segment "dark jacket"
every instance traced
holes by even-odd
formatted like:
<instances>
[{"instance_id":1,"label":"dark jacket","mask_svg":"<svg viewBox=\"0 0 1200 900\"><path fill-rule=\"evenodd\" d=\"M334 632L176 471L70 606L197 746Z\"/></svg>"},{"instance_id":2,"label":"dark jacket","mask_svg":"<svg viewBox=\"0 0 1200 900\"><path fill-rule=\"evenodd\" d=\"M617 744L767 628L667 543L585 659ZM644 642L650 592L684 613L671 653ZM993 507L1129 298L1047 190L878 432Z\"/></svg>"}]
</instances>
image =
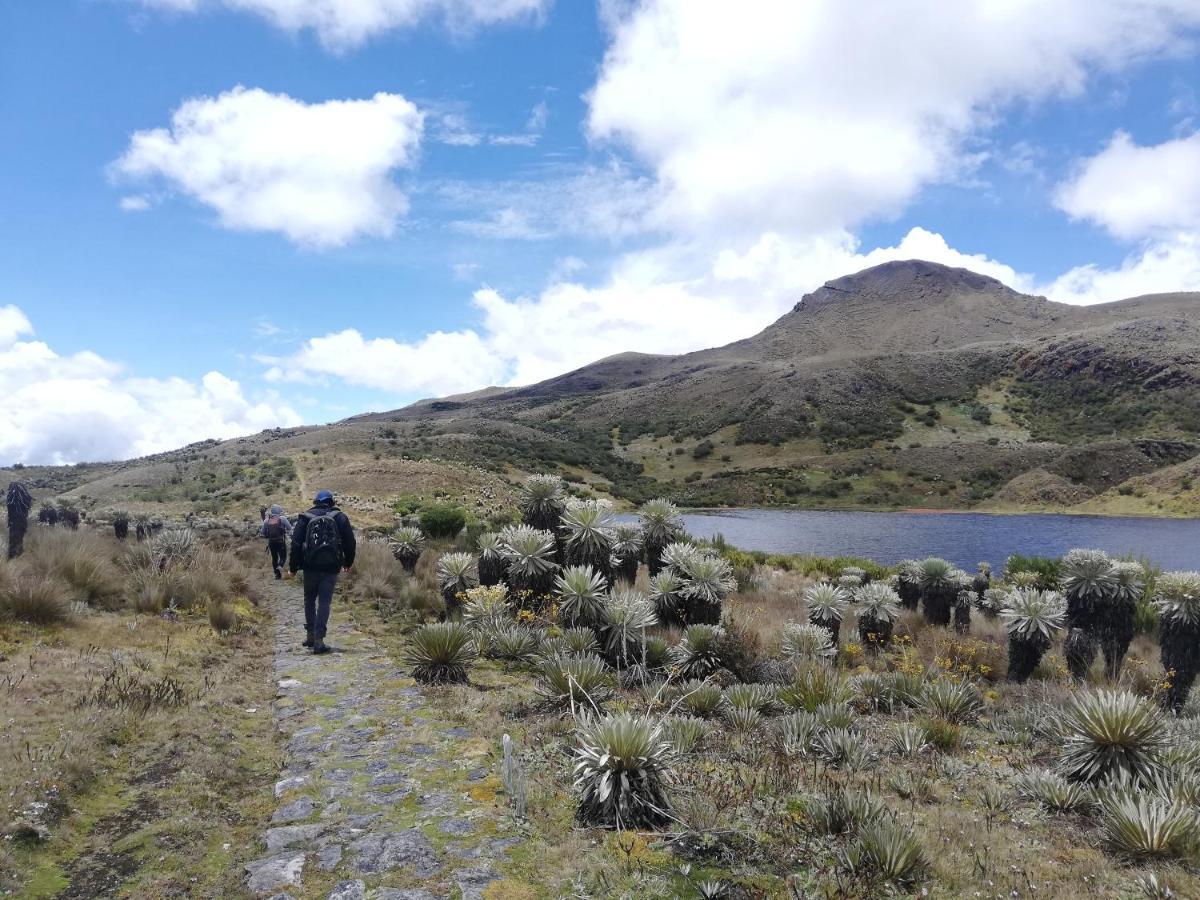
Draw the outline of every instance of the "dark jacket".
<instances>
[{"instance_id":1,"label":"dark jacket","mask_svg":"<svg viewBox=\"0 0 1200 900\"><path fill-rule=\"evenodd\" d=\"M312 518L325 514L331 514L338 526L342 559L339 567L314 567L314 571L323 571L336 572L340 567L350 568L355 560L356 545L354 532L347 516L335 507L325 506L315 506L308 511L300 515L293 527L289 567L292 573L306 568L304 560L304 545L308 525Z\"/></svg>"}]
</instances>

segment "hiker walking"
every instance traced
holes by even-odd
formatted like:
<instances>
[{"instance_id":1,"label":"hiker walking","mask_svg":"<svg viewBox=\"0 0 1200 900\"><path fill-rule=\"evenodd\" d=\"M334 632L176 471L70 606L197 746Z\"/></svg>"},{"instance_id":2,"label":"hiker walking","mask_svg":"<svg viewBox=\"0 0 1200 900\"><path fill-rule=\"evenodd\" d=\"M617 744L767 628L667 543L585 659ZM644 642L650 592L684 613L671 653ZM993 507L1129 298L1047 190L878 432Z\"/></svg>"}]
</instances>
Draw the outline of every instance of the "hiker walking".
<instances>
[{"instance_id":1,"label":"hiker walking","mask_svg":"<svg viewBox=\"0 0 1200 900\"><path fill-rule=\"evenodd\" d=\"M348 517L335 506L333 492L322 490L316 494L313 507L299 517L292 532L290 572L304 571L303 587L304 593L306 638L303 646L312 647L314 653L327 653L330 649L324 642L330 611L331 602L339 570L348 572L353 565L356 547L354 533Z\"/></svg>"},{"instance_id":2,"label":"hiker walking","mask_svg":"<svg viewBox=\"0 0 1200 900\"><path fill-rule=\"evenodd\" d=\"M292 533L293 527L279 505L271 505L268 515L264 515L260 533L267 541L268 547L272 562L272 566L276 580L281 579L283 570L287 563L288 556L287 539Z\"/></svg>"}]
</instances>

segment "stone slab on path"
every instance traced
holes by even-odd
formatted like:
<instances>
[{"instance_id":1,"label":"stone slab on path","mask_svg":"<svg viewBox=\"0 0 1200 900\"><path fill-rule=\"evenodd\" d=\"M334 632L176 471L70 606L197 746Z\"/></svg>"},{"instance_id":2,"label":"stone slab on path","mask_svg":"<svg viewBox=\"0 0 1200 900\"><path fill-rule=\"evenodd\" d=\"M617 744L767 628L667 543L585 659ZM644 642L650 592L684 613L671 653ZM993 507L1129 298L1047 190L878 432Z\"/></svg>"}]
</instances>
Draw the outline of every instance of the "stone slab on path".
<instances>
[{"instance_id":1,"label":"stone slab on path","mask_svg":"<svg viewBox=\"0 0 1200 900\"><path fill-rule=\"evenodd\" d=\"M273 706L279 742L285 750L285 761L274 787L275 808L260 831L260 857L246 867L246 888L259 897L420 900L447 897L479 897L484 887L501 876L510 850L520 839L502 807L473 798L480 782L492 776L486 746L468 728L443 722L421 689L367 632L357 627L341 595L335 598L328 640L337 652L316 657L300 645L304 634L300 581L266 582L265 592L274 620L277 699Z\"/></svg>"}]
</instances>

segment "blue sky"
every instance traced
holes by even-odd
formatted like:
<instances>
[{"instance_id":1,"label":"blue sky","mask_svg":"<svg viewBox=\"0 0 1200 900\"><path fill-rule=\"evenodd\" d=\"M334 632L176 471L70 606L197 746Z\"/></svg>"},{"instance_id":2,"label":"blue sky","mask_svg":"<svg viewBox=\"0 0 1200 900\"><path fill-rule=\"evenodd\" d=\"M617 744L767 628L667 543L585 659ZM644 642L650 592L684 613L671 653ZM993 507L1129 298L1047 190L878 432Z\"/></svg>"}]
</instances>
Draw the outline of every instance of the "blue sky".
<instances>
[{"instance_id":1,"label":"blue sky","mask_svg":"<svg viewBox=\"0 0 1200 900\"><path fill-rule=\"evenodd\" d=\"M117 458L274 425L324 421L477 386L538 380L622 349L679 353L753 334L825 280L888 258L919 256L970 267L1064 302L1095 302L1158 290L1200 290L1200 3L1190 0L1048 0L1047 4L964 2L933 17L919 0L802 4L762 0L733 5L655 0L136 0L55 0L5 5L0 13L0 249L0 385L9 435L0 438L0 463Z\"/></svg>"}]
</instances>

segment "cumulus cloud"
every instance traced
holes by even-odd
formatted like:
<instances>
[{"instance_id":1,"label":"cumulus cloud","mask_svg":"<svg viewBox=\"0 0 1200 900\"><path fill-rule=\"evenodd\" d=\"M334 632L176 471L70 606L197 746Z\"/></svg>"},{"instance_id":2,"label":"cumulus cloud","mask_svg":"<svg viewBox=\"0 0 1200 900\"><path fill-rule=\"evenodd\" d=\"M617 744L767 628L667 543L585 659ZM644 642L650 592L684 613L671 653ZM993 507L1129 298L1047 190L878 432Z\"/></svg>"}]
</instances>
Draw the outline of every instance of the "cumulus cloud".
<instances>
[{"instance_id":1,"label":"cumulus cloud","mask_svg":"<svg viewBox=\"0 0 1200 900\"><path fill-rule=\"evenodd\" d=\"M120 365L87 351L61 356L42 341L22 339L33 334L32 324L17 306L0 307L0 417L7 425L0 433L0 459L4 464L21 463L64 464L84 460L118 459L165 451L205 438L228 438L272 427L298 425L301 418L291 409L272 400L248 400L239 384L218 372L209 372L198 382L180 378L153 379L124 376Z\"/></svg>"},{"instance_id":2,"label":"cumulus cloud","mask_svg":"<svg viewBox=\"0 0 1200 900\"><path fill-rule=\"evenodd\" d=\"M823 233L900 211L925 185L961 176L975 162L968 141L988 127L1006 104L1079 94L1095 70L1112 70L1179 47L1187 30L1200 24L1200 7L1192 0L1047 0L1041 3L1004 3L976 0L941 5L933 17L925 0L870 0L866 2L755 0L734 4L697 3L690 0L648 0L604 5L612 40L590 98L588 129L593 138L627 147L654 170L664 192L657 213L663 222L684 233Z\"/></svg>"},{"instance_id":3,"label":"cumulus cloud","mask_svg":"<svg viewBox=\"0 0 1200 900\"><path fill-rule=\"evenodd\" d=\"M1103 227L1120 239L1136 239L1180 231L1200 232L1200 133L1152 146L1138 146L1127 132L1117 132L1103 152L1081 162L1073 176L1058 188L1056 204L1073 217L1090 221Z\"/></svg>"},{"instance_id":4,"label":"cumulus cloud","mask_svg":"<svg viewBox=\"0 0 1200 900\"><path fill-rule=\"evenodd\" d=\"M298 243L319 246L341 245L360 235L390 236L408 208L408 199L392 179L392 172L415 165L423 128L423 114L409 101L398 94L380 93L367 100L336 100L309 104L288 96L240 86L219 96L188 99L173 113L170 127L135 132L125 153L110 168L117 179L157 180L216 211L222 225L230 229L277 232Z\"/></svg>"},{"instance_id":5,"label":"cumulus cloud","mask_svg":"<svg viewBox=\"0 0 1200 900\"><path fill-rule=\"evenodd\" d=\"M964 254L948 246L942 236L917 228L896 245L862 253L850 233L795 240L771 232L742 249L727 249L714 255L708 247L669 245L622 256L603 285L587 286L568 279L583 266L577 259L559 269L562 277L534 296L507 297L492 288L480 288L472 297L481 319L480 329L431 335L412 344L385 338L367 339L354 329L308 340L297 353L284 359L267 359L269 379L297 381L330 375L349 383L383 389L399 397L464 392L492 384L528 384L618 352L679 353L720 345L757 332L791 308L802 294L832 278L889 260L917 257L974 269L1023 287L1030 279L987 257Z\"/></svg>"},{"instance_id":6,"label":"cumulus cloud","mask_svg":"<svg viewBox=\"0 0 1200 900\"><path fill-rule=\"evenodd\" d=\"M258 15L277 28L291 32L312 30L326 47L336 50L349 49L388 31L411 28L429 21L439 21L455 31L471 30L483 26L539 20L553 0L134 0L142 5L181 13L215 9L225 9Z\"/></svg>"},{"instance_id":7,"label":"cumulus cloud","mask_svg":"<svg viewBox=\"0 0 1200 900\"><path fill-rule=\"evenodd\" d=\"M485 345L484 341L473 331L434 332L416 342L408 343L389 338L366 338L354 328L307 340L291 357L260 357L260 361L270 364L264 377L274 382L304 382L330 377L352 384L409 396L431 393L441 394L468 391L498 381L503 375L502 363Z\"/></svg>"},{"instance_id":8,"label":"cumulus cloud","mask_svg":"<svg viewBox=\"0 0 1200 900\"><path fill-rule=\"evenodd\" d=\"M1067 303L1088 304L1114 301L1151 293L1170 293L1182 291L1200 291L1200 236L1194 233L1181 233L1149 242L1130 255L1116 267L1106 268L1090 264L1074 268L1039 290L1052 299Z\"/></svg>"}]
</instances>

